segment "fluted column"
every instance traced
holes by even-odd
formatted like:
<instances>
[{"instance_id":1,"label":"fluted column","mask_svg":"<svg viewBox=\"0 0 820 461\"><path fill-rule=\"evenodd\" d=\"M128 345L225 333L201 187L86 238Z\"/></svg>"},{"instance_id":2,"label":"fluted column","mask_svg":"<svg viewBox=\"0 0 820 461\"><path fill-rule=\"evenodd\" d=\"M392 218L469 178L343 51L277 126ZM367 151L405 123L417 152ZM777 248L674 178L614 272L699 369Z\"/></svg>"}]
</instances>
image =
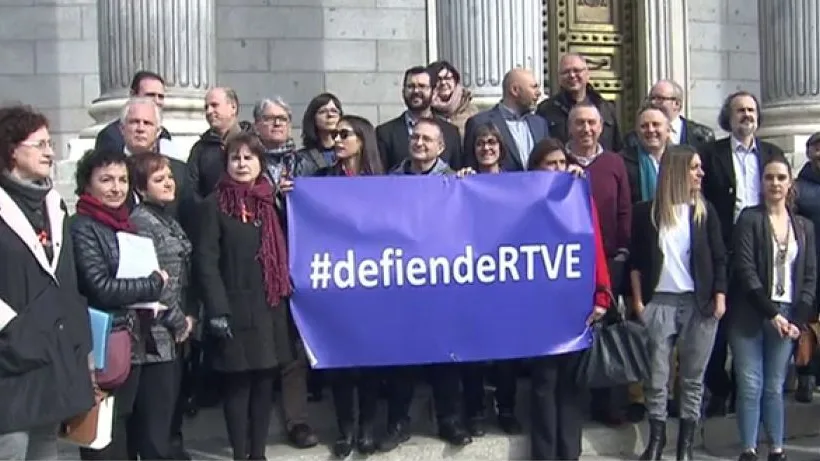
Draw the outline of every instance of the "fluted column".
<instances>
[{"instance_id":1,"label":"fluted column","mask_svg":"<svg viewBox=\"0 0 820 461\"><path fill-rule=\"evenodd\" d=\"M795 167L804 161L805 139L820 128L820 29L820 0L758 0L761 95L763 125L760 131L760 135L780 145L786 152L795 154Z\"/></svg>"},{"instance_id":2,"label":"fluted column","mask_svg":"<svg viewBox=\"0 0 820 461\"><path fill-rule=\"evenodd\" d=\"M638 23L639 35L643 39L638 41L643 57L644 65L641 70L642 95L648 93L654 83L662 79L670 79L676 81L684 88L688 88L689 74L689 43L688 24L686 0L642 0L638 2L639 17L646 19ZM688 106L688 91L684 91L684 112Z\"/></svg>"},{"instance_id":3,"label":"fluted column","mask_svg":"<svg viewBox=\"0 0 820 461\"><path fill-rule=\"evenodd\" d=\"M215 46L214 0L97 0L99 57L100 97L93 102L89 112L97 123L81 132L80 137L70 148L70 157L75 158L89 147L88 139L92 138L107 124L119 116L119 112L128 97L132 77L138 70L149 70L160 74L166 82L166 96L163 114L163 126L170 131L178 148L179 156L185 158L195 140L207 127L203 112L205 91L213 85L216 77Z\"/></svg>"},{"instance_id":4,"label":"fluted column","mask_svg":"<svg viewBox=\"0 0 820 461\"><path fill-rule=\"evenodd\" d=\"M498 101L502 94L502 80L505 73L513 67L525 67L531 70L539 81L543 80L544 71L543 46L543 23L542 0L437 0L436 5L436 38L438 58L450 61L460 72L463 85L470 90L479 104L491 104Z\"/></svg>"}]
</instances>

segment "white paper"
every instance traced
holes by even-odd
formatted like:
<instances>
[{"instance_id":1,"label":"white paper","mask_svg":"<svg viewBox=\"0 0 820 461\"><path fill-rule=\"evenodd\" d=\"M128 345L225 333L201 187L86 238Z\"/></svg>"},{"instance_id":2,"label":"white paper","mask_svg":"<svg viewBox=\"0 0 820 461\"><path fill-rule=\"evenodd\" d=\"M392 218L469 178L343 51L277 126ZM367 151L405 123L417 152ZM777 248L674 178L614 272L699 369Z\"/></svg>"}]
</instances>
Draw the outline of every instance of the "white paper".
<instances>
[{"instance_id":1,"label":"white paper","mask_svg":"<svg viewBox=\"0 0 820 461\"><path fill-rule=\"evenodd\" d=\"M4 329L11 321L13 319L17 316L16 311L1 299L0 300L0 330Z\"/></svg>"},{"instance_id":2,"label":"white paper","mask_svg":"<svg viewBox=\"0 0 820 461\"><path fill-rule=\"evenodd\" d=\"M98 450L104 449L112 442L113 424L114 400L114 395L106 397L101 403L98 415L96 438L87 448Z\"/></svg>"},{"instance_id":3,"label":"white paper","mask_svg":"<svg viewBox=\"0 0 820 461\"><path fill-rule=\"evenodd\" d=\"M118 270L116 276L117 279L128 279L148 277L160 269L153 241L149 238L129 233L121 232L117 232L119 252ZM157 311L166 309L168 308L157 302L149 302L147 303L139 303L127 306L130 308L149 309Z\"/></svg>"}]
</instances>

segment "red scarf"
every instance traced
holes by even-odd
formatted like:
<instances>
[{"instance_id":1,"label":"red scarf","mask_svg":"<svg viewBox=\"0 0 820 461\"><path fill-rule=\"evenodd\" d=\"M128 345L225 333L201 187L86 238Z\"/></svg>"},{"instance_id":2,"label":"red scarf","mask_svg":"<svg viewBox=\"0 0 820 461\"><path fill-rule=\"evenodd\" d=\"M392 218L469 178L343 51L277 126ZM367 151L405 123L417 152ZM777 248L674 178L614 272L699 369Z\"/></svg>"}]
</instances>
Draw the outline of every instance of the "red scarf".
<instances>
[{"instance_id":1,"label":"red scarf","mask_svg":"<svg viewBox=\"0 0 820 461\"><path fill-rule=\"evenodd\" d=\"M112 208L105 205L101 201L86 193L82 193L76 205L76 214L88 216L97 221L111 228L115 231L120 231L132 233L136 233L136 230L130 220L130 212L127 205L124 203L118 208Z\"/></svg>"},{"instance_id":2,"label":"red scarf","mask_svg":"<svg viewBox=\"0 0 820 461\"><path fill-rule=\"evenodd\" d=\"M220 211L244 222L259 222L261 229L261 244L256 258L261 264L265 284L266 300L271 307L277 306L282 298L289 296L292 291L291 287L285 236L275 211L274 190L270 182L261 174L253 185L237 183L225 174L217 185L218 202Z\"/></svg>"}]
</instances>

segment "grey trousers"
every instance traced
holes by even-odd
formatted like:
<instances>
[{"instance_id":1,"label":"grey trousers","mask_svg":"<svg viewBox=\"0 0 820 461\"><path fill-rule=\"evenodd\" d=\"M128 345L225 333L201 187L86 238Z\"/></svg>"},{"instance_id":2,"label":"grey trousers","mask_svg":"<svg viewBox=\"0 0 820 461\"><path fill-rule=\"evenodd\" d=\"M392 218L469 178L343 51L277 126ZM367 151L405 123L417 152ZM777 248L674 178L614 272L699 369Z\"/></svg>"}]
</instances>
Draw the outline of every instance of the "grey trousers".
<instances>
[{"instance_id":1,"label":"grey trousers","mask_svg":"<svg viewBox=\"0 0 820 461\"><path fill-rule=\"evenodd\" d=\"M710 357L714 342L718 323L716 318L704 316L697 307L694 295L690 293L680 294L656 293L643 312L643 320L647 326L651 361L650 368L650 378L645 384L644 392L649 419L665 421L667 417L668 382L671 368L670 354L676 344L678 349L680 393L679 392L680 419L699 420L703 391L703 380L706 367Z\"/></svg>"},{"instance_id":2,"label":"grey trousers","mask_svg":"<svg viewBox=\"0 0 820 461\"><path fill-rule=\"evenodd\" d=\"M0 435L0 460L22 461L26 460L41 461L58 459L57 438L57 427L52 425L44 427L36 428L30 431L9 433Z\"/></svg>"}]
</instances>

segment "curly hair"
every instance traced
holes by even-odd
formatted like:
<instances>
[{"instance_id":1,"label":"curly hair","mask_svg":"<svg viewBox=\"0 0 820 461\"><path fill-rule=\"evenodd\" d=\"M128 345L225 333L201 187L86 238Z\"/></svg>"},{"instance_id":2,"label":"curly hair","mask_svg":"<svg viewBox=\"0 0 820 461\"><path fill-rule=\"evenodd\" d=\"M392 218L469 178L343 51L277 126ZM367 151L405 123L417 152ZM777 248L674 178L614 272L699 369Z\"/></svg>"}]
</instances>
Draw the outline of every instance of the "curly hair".
<instances>
[{"instance_id":1,"label":"curly hair","mask_svg":"<svg viewBox=\"0 0 820 461\"><path fill-rule=\"evenodd\" d=\"M121 151L100 150L88 149L77 163L75 174L75 193L79 195L83 194L90 183L92 175L95 170L109 165L120 164L128 167L128 158L125 153Z\"/></svg>"},{"instance_id":2,"label":"curly hair","mask_svg":"<svg viewBox=\"0 0 820 461\"><path fill-rule=\"evenodd\" d=\"M13 163L12 154L19 144L24 141L34 132L44 127L48 129L49 125L47 118L41 113L32 107L27 105L18 104L15 105L0 107L0 171L7 171L13 169Z\"/></svg>"}]
</instances>

